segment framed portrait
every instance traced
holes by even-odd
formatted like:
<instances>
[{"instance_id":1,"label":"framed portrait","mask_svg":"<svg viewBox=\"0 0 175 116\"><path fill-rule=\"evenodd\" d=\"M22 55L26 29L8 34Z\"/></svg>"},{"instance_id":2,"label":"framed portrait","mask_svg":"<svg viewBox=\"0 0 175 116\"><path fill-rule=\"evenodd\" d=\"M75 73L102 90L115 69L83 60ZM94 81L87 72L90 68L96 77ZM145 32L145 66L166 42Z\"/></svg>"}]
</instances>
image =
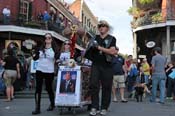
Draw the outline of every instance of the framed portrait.
<instances>
[{"instance_id":1,"label":"framed portrait","mask_svg":"<svg viewBox=\"0 0 175 116\"><path fill-rule=\"evenodd\" d=\"M5 48L7 49L9 47L13 48L14 47L19 48L17 49L21 49L21 40L5 40Z\"/></svg>"},{"instance_id":2,"label":"framed portrait","mask_svg":"<svg viewBox=\"0 0 175 116\"><path fill-rule=\"evenodd\" d=\"M77 73L76 71L62 71L61 74L60 90L60 93L73 94L75 93L75 87L76 83Z\"/></svg>"}]
</instances>

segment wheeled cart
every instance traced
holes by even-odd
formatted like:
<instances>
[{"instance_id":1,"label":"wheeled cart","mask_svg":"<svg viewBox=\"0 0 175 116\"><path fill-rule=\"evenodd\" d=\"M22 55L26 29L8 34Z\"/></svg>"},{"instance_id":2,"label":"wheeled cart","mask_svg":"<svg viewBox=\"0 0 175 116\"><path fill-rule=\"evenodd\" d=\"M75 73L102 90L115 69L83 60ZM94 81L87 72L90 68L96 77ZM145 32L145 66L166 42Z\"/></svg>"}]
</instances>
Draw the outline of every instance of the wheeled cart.
<instances>
[{"instance_id":1,"label":"wheeled cart","mask_svg":"<svg viewBox=\"0 0 175 116\"><path fill-rule=\"evenodd\" d=\"M56 91L55 104L60 110L60 114L63 114L64 109L66 109L69 111L73 111L74 116L76 113L76 108L81 108L84 106L89 106L87 107L88 111L90 109L91 101L89 91L89 83L90 71L90 67L86 66L78 66L72 67L64 66L60 66L58 71L57 82Z\"/></svg>"}]
</instances>

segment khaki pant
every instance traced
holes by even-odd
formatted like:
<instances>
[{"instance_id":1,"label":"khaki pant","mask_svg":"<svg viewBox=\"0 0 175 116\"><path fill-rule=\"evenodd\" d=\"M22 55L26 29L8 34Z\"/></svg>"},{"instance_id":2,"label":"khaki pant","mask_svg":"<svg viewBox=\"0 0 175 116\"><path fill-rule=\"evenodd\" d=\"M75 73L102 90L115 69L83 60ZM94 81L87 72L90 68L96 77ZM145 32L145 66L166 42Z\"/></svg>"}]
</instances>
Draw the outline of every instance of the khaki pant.
<instances>
[{"instance_id":1,"label":"khaki pant","mask_svg":"<svg viewBox=\"0 0 175 116\"><path fill-rule=\"evenodd\" d=\"M113 87L115 88L119 88L117 87L121 88L124 88L125 86L125 79L124 75L114 75L113 78Z\"/></svg>"},{"instance_id":2,"label":"khaki pant","mask_svg":"<svg viewBox=\"0 0 175 116\"><path fill-rule=\"evenodd\" d=\"M16 79L17 75L17 71L15 70L5 70L4 75L4 80L6 87L12 86Z\"/></svg>"}]
</instances>

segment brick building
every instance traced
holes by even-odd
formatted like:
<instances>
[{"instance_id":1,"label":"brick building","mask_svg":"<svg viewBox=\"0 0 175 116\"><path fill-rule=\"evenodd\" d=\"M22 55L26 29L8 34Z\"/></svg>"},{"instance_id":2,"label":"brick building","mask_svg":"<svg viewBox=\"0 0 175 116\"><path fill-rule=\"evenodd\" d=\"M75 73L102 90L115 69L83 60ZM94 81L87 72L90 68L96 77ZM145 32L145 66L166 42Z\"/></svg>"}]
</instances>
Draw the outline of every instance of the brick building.
<instances>
[{"instance_id":1,"label":"brick building","mask_svg":"<svg viewBox=\"0 0 175 116\"><path fill-rule=\"evenodd\" d=\"M90 10L88 6L84 0L76 0L70 5L70 9L79 20L82 24L82 25L84 28L84 29L88 30L92 33L96 33L97 30L98 18L94 16L94 15L91 10Z\"/></svg>"},{"instance_id":2,"label":"brick building","mask_svg":"<svg viewBox=\"0 0 175 116\"><path fill-rule=\"evenodd\" d=\"M39 45L43 40L44 34L47 33L51 33L56 40L56 41L60 47L61 43L66 40L70 38L69 37L62 34L65 28L69 27L75 22L79 25L81 25L79 21L72 14L69 10L69 6L62 0L1 0L0 3L0 49L1 51L7 47L9 42L13 41L17 42L18 45L20 50L21 50L26 54L30 52L30 49L25 46L26 40L30 41L30 43L36 43ZM11 11L10 19L10 23L8 25L4 25L3 22L3 17L2 12L3 10L7 5ZM46 11L47 11L51 17L47 26L47 29L43 20L39 18L39 13L43 14L45 10ZM83 48L78 45L76 45L77 48L82 50ZM2 57L2 52L0 52L0 57ZM58 27L58 23L59 21L59 25Z\"/></svg>"}]
</instances>

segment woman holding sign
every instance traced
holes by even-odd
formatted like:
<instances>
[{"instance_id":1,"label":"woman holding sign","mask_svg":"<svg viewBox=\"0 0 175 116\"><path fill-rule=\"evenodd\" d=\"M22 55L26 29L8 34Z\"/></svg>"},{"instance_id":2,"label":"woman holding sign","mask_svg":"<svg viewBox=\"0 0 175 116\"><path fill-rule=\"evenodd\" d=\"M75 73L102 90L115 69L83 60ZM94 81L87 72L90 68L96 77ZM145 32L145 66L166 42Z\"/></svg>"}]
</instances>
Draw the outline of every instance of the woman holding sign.
<instances>
[{"instance_id":1,"label":"woman holding sign","mask_svg":"<svg viewBox=\"0 0 175 116\"><path fill-rule=\"evenodd\" d=\"M49 95L50 102L50 106L48 107L47 111L51 111L55 108L54 97L54 92L52 87L54 78L54 65L55 61L59 56L57 48L56 43L52 37L53 36L49 33L48 33L46 34L45 35L45 40L43 45L40 50L36 50L32 55L34 60L38 60L38 65L36 71L36 83L35 100L35 105L36 103L35 109L32 113L33 115L40 114L40 106L41 96L43 80L45 80L46 89Z\"/></svg>"}]
</instances>

